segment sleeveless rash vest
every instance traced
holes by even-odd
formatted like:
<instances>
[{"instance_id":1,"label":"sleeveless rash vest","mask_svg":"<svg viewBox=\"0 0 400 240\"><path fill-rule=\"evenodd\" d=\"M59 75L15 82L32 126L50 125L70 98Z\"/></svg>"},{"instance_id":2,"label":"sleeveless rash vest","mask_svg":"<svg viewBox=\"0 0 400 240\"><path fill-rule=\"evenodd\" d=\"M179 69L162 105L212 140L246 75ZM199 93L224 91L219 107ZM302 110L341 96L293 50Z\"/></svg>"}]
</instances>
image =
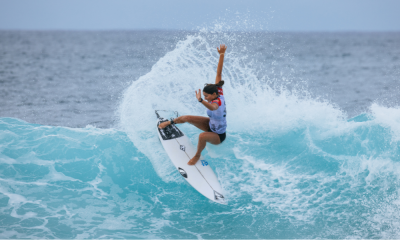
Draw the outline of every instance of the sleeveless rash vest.
<instances>
[{"instance_id":1,"label":"sleeveless rash vest","mask_svg":"<svg viewBox=\"0 0 400 240\"><path fill-rule=\"evenodd\" d=\"M211 102L212 103L218 103L219 106L217 110L211 111L212 110L207 110L207 114L210 118L209 126L212 132L214 132L218 134L222 134L226 132L227 123L226 122L226 108L225 101L222 88L219 87L218 90L219 97Z\"/></svg>"}]
</instances>

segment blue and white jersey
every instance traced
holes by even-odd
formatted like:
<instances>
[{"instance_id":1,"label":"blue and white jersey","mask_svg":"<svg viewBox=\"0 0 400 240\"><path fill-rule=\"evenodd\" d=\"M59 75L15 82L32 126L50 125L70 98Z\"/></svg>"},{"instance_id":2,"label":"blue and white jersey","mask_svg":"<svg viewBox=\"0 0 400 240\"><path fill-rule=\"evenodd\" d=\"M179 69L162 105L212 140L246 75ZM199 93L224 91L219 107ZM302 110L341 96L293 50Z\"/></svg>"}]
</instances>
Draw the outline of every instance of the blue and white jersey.
<instances>
[{"instance_id":1,"label":"blue and white jersey","mask_svg":"<svg viewBox=\"0 0 400 240\"><path fill-rule=\"evenodd\" d=\"M209 126L212 132L214 132L218 134L222 134L226 132L227 123L226 120L226 106L222 88L218 88L219 97L211 102L212 103L218 103L218 109L213 111L209 110L207 110L207 114L210 118Z\"/></svg>"}]
</instances>

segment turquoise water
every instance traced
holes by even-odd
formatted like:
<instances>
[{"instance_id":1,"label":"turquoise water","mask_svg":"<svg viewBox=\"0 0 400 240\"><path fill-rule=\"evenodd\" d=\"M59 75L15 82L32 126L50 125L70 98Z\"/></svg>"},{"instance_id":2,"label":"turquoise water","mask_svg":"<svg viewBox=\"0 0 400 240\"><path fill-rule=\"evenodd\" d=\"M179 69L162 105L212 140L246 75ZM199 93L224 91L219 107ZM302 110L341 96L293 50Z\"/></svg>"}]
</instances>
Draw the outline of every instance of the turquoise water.
<instances>
[{"instance_id":1,"label":"turquoise water","mask_svg":"<svg viewBox=\"0 0 400 240\"><path fill-rule=\"evenodd\" d=\"M379 121L378 111L388 111L377 107L376 116L362 115L341 123L344 127L340 133L313 127L300 127L291 131L274 133L269 131L252 134L230 132L223 146L207 148L205 156L217 174L224 189L228 202L227 206L214 203L197 192L174 170L167 176L157 174L151 160L136 147L124 132L114 129L100 129L90 126L81 129L36 125L12 118L0 118L0 206L1 238L23 238L27 237L48 238L308 238L321 237L332 238L359 237L366 238L397 237L400 220L398 216L399 188L399 149L395 129ZM173 168L168 159L161 155L159 159L162 168ZM161 144L155 144L150 147L160 152ZM192 133L188 135L194 143L197 135Z\"/></svg>"}]
</instances>

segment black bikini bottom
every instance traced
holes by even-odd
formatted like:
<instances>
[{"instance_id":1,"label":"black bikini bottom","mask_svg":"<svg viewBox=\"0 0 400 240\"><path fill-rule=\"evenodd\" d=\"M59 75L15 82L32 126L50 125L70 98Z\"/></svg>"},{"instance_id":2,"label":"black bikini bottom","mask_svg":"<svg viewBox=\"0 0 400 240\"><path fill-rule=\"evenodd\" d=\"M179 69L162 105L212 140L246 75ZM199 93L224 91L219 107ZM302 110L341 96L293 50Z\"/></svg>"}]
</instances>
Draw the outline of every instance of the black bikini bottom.
<instances>
[{"instance_id":1,"label":"black bikini bottom","mask_svg":"<svg viewBox=\"0 0 400 240\"><path fill-rule=\"evenodd\" d=\"M224 134L218 134L218 135L220 139L220 143L221 143L225 140L226 136L226 132L222 133ZM211 132L212 132L210 128L208 129L210 133Z\"/></svg>"},{"instance_id":2,"label":"black bikini bottom","mask_svg":"<svg viewBox=\"0 0 400 240\"><path fill-rule=\"evenodd\" d=\"M226 136L226 132L222 133L224 134L218 134L218 135L220 139L220 143L221 143L225 140Z\"/></svg>"}]
</instances>

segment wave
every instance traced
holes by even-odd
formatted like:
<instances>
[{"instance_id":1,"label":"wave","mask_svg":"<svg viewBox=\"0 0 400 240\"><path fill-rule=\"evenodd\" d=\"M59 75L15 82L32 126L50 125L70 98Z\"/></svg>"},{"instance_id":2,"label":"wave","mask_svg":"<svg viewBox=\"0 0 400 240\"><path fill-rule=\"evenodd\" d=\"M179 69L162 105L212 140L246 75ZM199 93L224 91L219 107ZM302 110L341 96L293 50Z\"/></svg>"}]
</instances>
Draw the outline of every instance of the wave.
<instances>
[{"instance_id":1,"label":"wave","mask_svg":"<svg viewBox=\"0 0 400 240\"><path fill-rule=\"evenodd\" d=\"M153 66L150 72L133 82L123 95L118 112L120 123L116 129L99 129L92 126L73 128L32 124L13 118L0 118L0 206L0 238L259 238L392 238L398 236L400 221L397 213L399 209L399 173L400 108L372 104L368 112L350 119L335 105L314 97L284 74L282 78L272 78L268 75L260 77L242 46L238 34L201 31L179 42L174 50L168 53ZM228 202L227 206L212 203L197 192L182 179L169 160L155 134L155 109L178 111L182 115L205 115L205 110L195 99L194 90L202 87L204 83L214 81L217 58L215 46L222 42L228 45L223 77L225 81L224 92L227 102L227 140L219 146L208 146L203 153L218 176ZM200 131L184 123L181 127L195 145Z\"/></svg>"},{"instance_id":2,"label":"wave","mask_svg":"<svg viewBox=\"0 0 400 240\"><path fill-rule=\"evenodd\" d=\"M0 167L1 171L0 188L1 217L8 223L0 228L0 236L5 238L44 237L71 238L108 237L160 238L184 236L188 238L241 237L260 237L271 236L275 238L302 237L392 237L398 234L398 202L399 151L394 129L380 122L379 116L385 112L397 112L397 110L374 105L375 113L358 116L342 123L342 128L330 131L305 125L289 131L246 133L233 131L222 146L209 146L204 154L218 175L228 200L228 206L219 206L204 198L192 188L174 171L168 176L174 180L165 181L155 170L153 161L136 147L124 132L114 129L98 129L91 126L81 129L35 125L11 118L0 118ZM159 155L162 167L171 168L169 159ZM162 152L160 143L151 147L156 151ZM193 228L197 221L202 221L203 228ZM198 134L193 132L190 137L194 142ZM399 121L389 118L385 115L386 122ZM217 234L213 228L224 229Z\"/></svg>"}]
</instances>

